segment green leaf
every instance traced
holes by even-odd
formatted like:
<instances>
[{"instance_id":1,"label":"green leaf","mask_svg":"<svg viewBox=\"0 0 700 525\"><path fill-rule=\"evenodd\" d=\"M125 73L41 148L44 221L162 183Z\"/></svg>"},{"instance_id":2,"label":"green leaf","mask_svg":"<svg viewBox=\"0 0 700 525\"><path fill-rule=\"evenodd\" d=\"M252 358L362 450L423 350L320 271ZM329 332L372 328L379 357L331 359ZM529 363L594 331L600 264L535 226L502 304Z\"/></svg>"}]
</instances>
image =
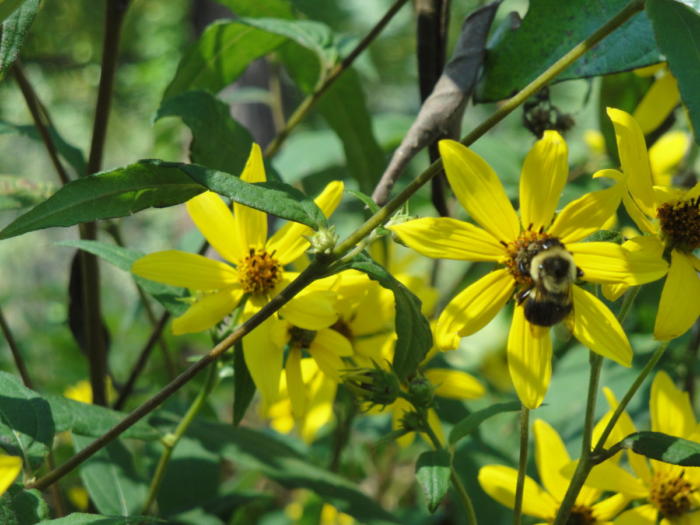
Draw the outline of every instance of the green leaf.
<instances>
[{"instance_id":1,"label":"green leaf","mask_svg":"<svg viewBox=\"0 0 700 525\"><path fill-rule=\"evenodd\" d=\"M80 476L86 489L99 512L109 515L125 516L134 515L141 511L147 492L147 484L135 471L131 454L120 440L111 442L80 466ZM83 449L94 440L91 438L73 434L73 442L77 452Z\"/></svg>"},{"instance_id":2,"label":"green leaf","mask_svg":"<svg viewBox=\"0 0 700 525\"><path fill-rule=\"evenodd\" d=\"M450 477L450 470L451 458L449 453L445 449L422 452L416 463L416 477L425 495L429 511L433 514L449 489Z\"/></svg>"},{"instance_id":3,"label":"green leaf","mask_svg":"<svg viewBox=\"0 0 700 525\"><path fill-rule=\"evenodd\" d=\"M630 449L637 453L656 460L680 466L696 467L700 467L700 443L695 442L657 432L644 431L632 434L623 440L619 445L623 448Z\"/></svg>"},{"instance_id":4,"label":"green leaf","mask_svg":"<svg viewBox=\"0 0 700 525\"><path fill-rule=\"evenodd\" d=\"M652 22L657 42L661 50L665 54L671 71L678 81L678 85L682 100L686 106L694 129L695 141L700 145L700 2L665 0L647 0L646 5L647 13Z\"/></svg>"},{"instance_id":5,"label":"green leaf","mask_svg":"<svg viewBox=\"0 0 700 525\"><path fill-rule=\"evenodd\" d=\"M511 96L539 75L563 55L598 29L618 13L628 4L629 0L611 0L595 3L584 0L539 0L529 4L529 9L519 28L506 33L494 47L488 49L484 74L477 89L476 100L483 102L498 100ZM624 71L656 63L662 60L656 45L649 20L644 13L639 13L599 43L557 77L558 81L575 78L590 77Z\"/></svg>"},{"instance_id":6,"label":"green leaf","mask_svg":"<svg viewBox=\"0 0 700 525\"><path fill-rule=\"evenodd\" d=\"M190 161L209 167L234 174L241 173L249 155L253 139L247 130L230 116L230 108L210 93L203 91L190 91L166 100L160 107L155 119L171 116L180 117L190 129L193 137L190 147Z\"/></svg>"},{"instance_id":7,"label":"green leaf","mask_svg":"<svg viewBox=\"0 0 700 525\"><path fill-rule=\"evenodd\" d=\"M131 266L135 260L145 255L143 252L97 241L81 240L67 240L56 244L60 246L74 247L91 253L127 272L131 272ZM186 296L182 289L148 280L134 275L134 279L141 288L155 299L169 312L174 315L180 315L186 311L189 306L183 300Z\"/></svg>"},{"instance_id":8,"label":"green leaf","mask_svg":"<svg viewBox=\"0 0 700 525\"><path fill-rule=\"evenodd\" d=\"M336 474L310 463L304 456L290 448L274 435L246 428L196 420L190 428L189 435L200 440L205 447L239 464L255 470L276 481L286 488L305 488L311 490L342 512L349 514L364 524L398 523L395 518L374 501L361 492L357 486Z\"/></svg>"},{"instance_id":9,"label":"green leaf","mask_svg":"<svg viewBox=\"0 0 700 525\"><path fill-rule=\"evenodd\" d=\"M45 183L36 183L16 176L4 175L0 175L0 210L15 209L19 209L33 206L46 199L56 191L56 186Z\"/></svg>"},{"instance_id":10,"label":"green leaf","mask_svg":"<svg viewBox=\"0 0 700 525\"><path fill-rule=\"evenodd\" d=\"M45 398L50 406L53 417L56 432L71 431L82 436L91 437L100 437L125 418L126 414L104 407L80 402L57 395L46 395ZM160 439L162 437L159 431L144 421L139 421L119 436L123 438L128 438L151 441Z\"/></svg>"},{"instance_id":11,"label":"green leaf","mask_svg":"<svg viewBox=\"0 0 700 525\"><path fill-rule=\"evenodd\" d=\"M256 387L245 361L243 354L242 342L238 342L235 346L234 351L234 392L233 415L233 422L234 426L238 426L243 418L253 398L256 391Z\"/></svg>"},{"instance_id":12,"label":"green leaf","mask_svg":"<svg viewBox=\"0 0 700 525\"><path fill-rule=\"evenodd\" d=\"M2 23L2 36L0 40L0 73L5 73L8 69L15 62L23 44L26 34L34 19L40 4L39 0L26 0L19 9L18 9L8 18Z\"/></svg>"},{"instance_id":13,"label":"green leaf","mask_svg":"<svg viewBox=\"0 0 700 525\"><path fill-rule=\"evenodd\" d=\"M26 525L36 523L49 517L49 509L47 504L44 500L40 491L35 489L29 490L22 489L19 485L15 484L10 487L0 498L0 522L4 525Z\"/></svg>"},{"instance_id":14,"label":"green leaf","mask_svg":"<svg viewBox=\"0 0 700 525\"><path fill-rule=\"evenodd\" d=\"M368 195L359 191L353 190L347 190L348 192L362 202L372 214L377 213L380 208L374 200Z\"/></svg>"},{"instance_id":15,"label":"green leaf","mask_svg":"<svg viewBox=\"0 0 700 525\"><path fill-rule=\"evenodd\" d=\"M237 202L282 218L301 223L316 229L326 226L326 218L313 200L295 188L286 184L274 181L250 184L233 175L196 165L176 163L163 163L161 164L180 169L189 175L194 181L220 194L228 197Z\"/></svg>"},{"instance_id":16,"label":"green leaf","mask_svg":"<svg viewBox=\"0 0 700 525\"><path fill-rule=\"evenodd\" d=\"M452 429L449 436L449 444L453 445L461 439L474 431L486 420L495 415L507 412L519 411L521 407L521 403L517 401L508 402L495 404L471 414L457 423Z\"/></svg>"},{"instance_id":17,"label":"green leaf","mask_svg":"<svg viewBox=\"0 0 700 525\"><path fill-rule=\"evenodd\" d=\"M24 0L0 0L0 23L9 17L13 14L13 13L19 6L23 4Z\"/></svg>"},{"instance_id":18,"label":"green leaf","mask_svg":"<svg viewBox=\"0 0 700 525\"><path fill-rule=\"evenodd\" d=\"M365 254L360 254L342 268L351 268L365 273L373 280L378 281L380 285L392 291L394 295L396 312L395 329L397 336L394 358L392 365L400 379L405 379L414 373L432 345L432 335L428 321L421 313L421 301L408 289L381 266Z\"/></svg>"},{"instance_id":19,"label":"green leaf","mask_svg":"<svg viewBox=\"0 0 700 525\"><path fill-rule=\"evenodd\" d=\"M58 226L70 226L87 221L125 216L150 207L163 207L181 203L202 192L204 188L178 169L162 165L157 161L142 161L142 162L94 175L70 182L57 191L53 196L21 216L0 232L1 240L39 229Z\"/></svg>"},{"instance_id":20,"label":"green leaf","mask_svg":"<svg viewBox=\"0 0 700 525\"><path fill-rule=\"evenodd\" d=\"M370 115L360 81L356 72L351 68L344 72L318 100L316 108L323 116L342 142L348 169L351 176L357 181L361 191L370 195L386 164L384 154L375 138ZM309 51L295 44L287 44L280 49L280 55L299 87L308 94L313 91L322 72Z\"/></svg>"},{"instance_id":21,"label":"green leaf","mask_svg":"<svg viewBox=\"0 0 700 525\"><path fill-rule=\"evenodd\" d=\"M65 141L55 128L49 128L49 132L59 154L64 160L70 164L77 176L83 176L86 172L86 162L82 151L78 148ZM31 125L19 125L0 120L0 134L19 134L40 142L43 140L35 126Z\"/></svg>"},{"instance_id":22,"label":"green leaf","mask_svg":"<svg viewBox=\"0 0 700 525\"><path fill-rule=\"evenodd\" d=\"M263 1L257 0L217 0L217 2L226 6L237 16L246 17L264 17L287 18L293 18L294 9L292 3L288 0L267 0Z\"/></svg>"},{"instance_id":23,"label":"green leaf","mask_svg":"<svg viewBox=\"0 0 700 525\"><path fill-rule=\"evenodd\" d=\"M46 400L33 391L25 387L17 377L5 372L0 372L0 445L8 454L22 457L35 467L40 464L51 448L55 431L55 426L49 405Z\"/></svg>"},{"instance_id":24,"label":"green leaf","mask_svg":"<svg viewBox=\"0 0 700 525\"><path fill-rule=\"evenodd\" d=\"M122 516L107 516L94 514L80 513L72 513L67 516L58 519L41 521L38 525L137 525L143 523L163 522L159 518L146 516L132 516L128 517Z\"/></svg>"},{"instance_id":25,"label":"green leaf","mask_svg":"<svg viewBox=\"0 0 700 525\"><path fill-rule=\"evenodd\" d=\"M238 78L252 61L274 50L286 40L284 36L263 31L249 25L239 22L219 21L207 27L197 42L185 53L178 66L175 76L166 89L163 98L164 100L189 90L205 90L215 93Z\"/></svg>"}]
</instances>

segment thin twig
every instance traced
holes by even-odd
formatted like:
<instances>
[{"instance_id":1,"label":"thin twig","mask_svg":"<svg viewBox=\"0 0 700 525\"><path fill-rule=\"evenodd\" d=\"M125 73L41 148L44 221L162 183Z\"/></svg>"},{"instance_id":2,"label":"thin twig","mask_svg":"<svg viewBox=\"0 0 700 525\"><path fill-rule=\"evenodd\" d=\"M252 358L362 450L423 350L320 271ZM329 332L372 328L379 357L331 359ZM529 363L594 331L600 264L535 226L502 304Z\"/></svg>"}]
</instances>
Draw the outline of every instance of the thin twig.
<instances>
[{"instance_id":1,"label":"thin twig","mask_svg":"<svg viewBox=\"0 0 700 525\"><path fill-rule=\"evenodd\" d=\"M122 23L129 4L129 0L108 0L106 7L102 64L89 157L87 167L88 176L98 172L101 168L111 104ZM103 336L102 325L99 273L99 263L96 255L81 251L81 258L83 282L83 305L86 346L89 358L91 383L94 403L100 405L107 405L106 387L107 365L107 355L106 342ZM97 225L94 221L81 225L81 240L97 240Z\"/></svg>"},{"instance_id":2,"label":"thin twig","mask_svg":"<svg viewBox=\"0 0 700 525\"><path fill-rule=\"evenodd\" d=\"M58 176L62 184L67 184L70 179L60 160L57 149L50 132L50 123L44 111L36 93L26 76L18 59L13 66L13 70L18 86L19 86L36 127L40 135Z\"/></svg>"},{"instance_id":3,"label":"thin twig","mask_svg":"<svg viewBox=\"0 0 700 525\"><path fill-rule=\"evenodd\" d=\"M315 104L345 70L349 68L355 60L381 32L393 17L408 0L396 0L385 14L370 31L343 60L338 63L327 73L313 92L304 99L291 116L285 126L265 149L265 156L269 158L275 155L279 150L281 146L291 132L306 116Z\"/></svg>"},{"instance_id":4,"label":"thin twig","mask_svg":"<svg viewBox=\"0 0 700 525\"><path fill-rule=\"evenodd\" d=\"M20 350L3 314L1 307L0 309L0 327L11 351L15 363L24 385L28 388L33 389L33 386L25 363Z\"/></svg>"}]
</instances>

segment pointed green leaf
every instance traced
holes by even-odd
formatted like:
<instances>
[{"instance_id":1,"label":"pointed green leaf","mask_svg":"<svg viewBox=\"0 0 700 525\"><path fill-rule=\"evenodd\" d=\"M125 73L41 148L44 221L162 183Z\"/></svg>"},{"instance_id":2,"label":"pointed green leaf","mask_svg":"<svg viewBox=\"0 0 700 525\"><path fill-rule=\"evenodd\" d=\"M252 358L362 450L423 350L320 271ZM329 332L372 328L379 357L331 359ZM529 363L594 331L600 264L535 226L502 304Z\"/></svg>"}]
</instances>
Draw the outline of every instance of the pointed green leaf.
<instances>
[{"instance_id":1,"label":"pointed green leaf","mask_svg":"<svg viewBox=\"0 0 700 525\"><path fill-rule=\"evenodd\" d=\"M111 442L80 466L80 476L86 489L99 512L109 515L124 516L135 515L141 512L148 488L146 481L139 476L134 467L131 454L121 441L117 440ZM77 452L89 445L94 439L73 434L73 442Z\"/></svg>"},{"instance_id":2,"label":"pointed green leaf","mask_svg":"<svg viewBox=\"0 0 700 525\"><path fill-rule=\"evenodd\" d=\"M0 0L0 22L2 22L13 14L17 8L21 6L25 0Z\"/></svg>"},{"instance_id":3,"label":"pointed green leaf","mask_svg":"<svg viewBox=\"0 0 700 525\"><path fill-rule=\"evenodd\" d=\"M22 457L33 466L39 466L51 448L55 432L54 420L48 402L36 393L23 385L17 377L5 372L0 372L0 445L8 454Z\"/></svg>"},{"instance_id":4,"label":"pointed green leaf","mask_svg":"<svg viewBox=\"0 0 700 525\"><path fill-rule=\"evenodd\" d=\"M529 4L528 11L520 25L503 35L494 47L488 49L484 73L477 88L476 99L481 102L499 100L511 96L539 75L563 55L598 29L618 13L628 4L630 0L609 0L595 4L587 0L538 0ZM558 81L574 78L583 78L625 71L659 62L662 58L656 46L650 22L644 13L638 13L584 55L557 77Z\"/></svg>"},{"instance_id":5,"label":"pointed green leaf","mask_svg":"<svg viewBox=\"0 0 700 525\"><path fill-rule=\"evenodd\" d=\"M26 0L12 15L3 22L2 27L2 34L0 42L0 73L5 73L7 70L15 61L23 44L27 32L32 23L39 8L40 0Z\"/></svg>"},{"instance_id":6,"label":"pointed green leaf","mask_svg":"<svg viewBox=\"0 0 700 525\"><path fill-rule=\"evenodd\" d=\"M351 268L367 274L370 279L377 281L383 287L391 290L394 295L396 312L395 329L397 336L394 358L392 365L400 379L405 379L414 373L432 345L432 335L428 321L421 313L421 301L408 289L381 266L365 254L360 254L341 269Z\"/></svg>"},{"instance_id":7,"label":"pointed green leaf","mask_svg":"<svg viewBox=\"0 0 700 525\"><path fill-rule=\"evenodd\" d=\"M42 521L36 525L137 525L143 523L163 523L159 518L150 516L107 516L95 514L79 513L72 513L67 516L56 519Z\"/></svg>"},{"instance_id":8,"label":"pointed green leaf","mask_svg":"<svg viewBox=\"0 0 700 525\"><path fill-rule=\"evenodd\" d=\"M155 119L171 116L180 117L192 132L193 139L190 148L190 158L192 162L216 169L235 174L241 173L249 155L253 140L249 132L230 116L230 107L219 100L213 94L203 91L188 91L167 100L161 105Z\"/></svg>"},{"instance_id":9,"label":"pointed green leaf","mask_svg":"<svg viewBox=\"0 0 700 525\"><path fill-rule=\"evenodd\" d=\"M700 145L700 2L696 1L654 0L648 0L646 4L647 13L652 22L657 41L661 51L665 54L671 71L678 81L678 85L681 97L688 110L694 130L695 141Z\"/></svg>"},{"instance_id":10,"label":"pointed green leaf","mask_svg":"<svg viewBox=\"0 0 700 525\"><path fill-rule=\"evenodd\" d=\"M246 17L264 17L287 18L293 18L293 6L291 0L266 0L262 2L259 0L217 0L217 2L226 6L237 16Z\"/></svg>"},{"instance_id":11,"label":"pointed green leaf","mask_svg":"<svg viewBox=\"0 0 700 525\"><path fill-rule=\"evenodd\" d=\"M657 432L643 431L631 435L626 438L619 444L621 448L630 449L637 453L656 460L680 466L696 467L700 467L700 443L672 436Z\"/></svg>"},{"instance_id":12,"label":"pointed green leaf","mask_svg":"<svg viewBox=\"0 0 700 525\"><path fill-rule=\"evenodd\" d=\"M445 449L422 452L416 463L416 478L420 485L426 498L429 511L433 514L449 489L450 477L450 470L451 458L449 453Z\"/></svg>"},{"instance_id":13,"label":"pointed green leaf","mask_svg":"<svg viewBox=\"0 0 700 525\"><path fill-rule=\"evenodd\" d=\"M243 354L242 341L235 344L234 353L234 392L233 415L233 424L237 427L245 415L256 391L256 387L245 361Z\"/></svg>"},{"instance_id":14,"label":"pointed green leaf","mask_svg":"<svg viewBox=\"0 0 700 525\"><path fill-rule=\"evenodd\" d=\"M36 523L49 517L49 508L40 491L35 489L29 490L23 490L19 484L13 484L0 498L0 522L4 525L19 525Z\"/></svg>"},{"instance_id":15,"label":"pointed green leaf","mask_svg":"<svg viewBox=\"0 0 700 525\"><path fill-rule=\"evenodd\" d=\"M471 414L457 423L452 429L449 436L449 444L453 445L461 439L476 430L482 422L491 417L500 413L518 411L521 409L521 403L517 401L508 402L495 404Z\"/></svg>"},{"instance_id":16,"label":"pointed green leaf","mask_svg":"<svg viewBox=\"0 0 700 525\"><path fill-rule=\"evenodd\" d=\"M149 207L163 207L181 203L202 192L204 188L178 169L162 166L156 161L144 161L135 164L79 179L66 184L51 197L20 217L0 232L0 239L8 238L39 229L58 226L70 226L84 222L129 215Z\"/></svg>"}]
</instances>

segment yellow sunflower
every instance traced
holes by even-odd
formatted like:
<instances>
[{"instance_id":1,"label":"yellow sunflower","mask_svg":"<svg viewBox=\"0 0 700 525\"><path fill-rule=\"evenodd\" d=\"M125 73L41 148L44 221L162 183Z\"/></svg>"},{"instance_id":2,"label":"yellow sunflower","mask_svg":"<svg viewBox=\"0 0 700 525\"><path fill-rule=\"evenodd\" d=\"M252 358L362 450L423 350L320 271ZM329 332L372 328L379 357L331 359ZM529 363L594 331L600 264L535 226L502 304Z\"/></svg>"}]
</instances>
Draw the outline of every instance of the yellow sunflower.
<instances>
[{"instance_id":1,"label":"yellow sunflower","mask_svg":"<svg viewBox=\"0 0 700 525\"><path fill-rule=\"evenodd\" d=\"M552 523L558 511L570 481L561 471L572 462L565 446L557 432L543 420L537 419L533 425L535 440L535 459L539 476L543 487L527 475L525 478L522 509L523 514L541 519L546 523ZM585 486L579 494L572 509L571 517L567 523L578 523L590 525L599 525L612 524L612 520L626 505L628 500L623 494L617 494L599 501L602 491ZM500 503L511 508L514 508L517 471L510 467L498 465L486 465L479 470L478 480L484 491Z\"/></svg>"},{"instance_id":2,"label":"yellow sunflower","mask_svg":"<svg viewBox=\"0 0 700 525\"><path fill-rule=\"evenodd\" d=\"M700 316L700 259L692 253L700 247L700 182L688 191L654 185L644 137L638 124L632 116L618 109L608 108L608 114L615 128L622 173L615 170L605 170L606 175L614 177L625 190L623 200L625 208L640 230L648 235L631 239L623 245L629 252L665 255L670 261L667 278L662 292L654 329L654 336L660 340L669 340L684 334Z\"/></svg>"},{"instance_id":3,"label":"yellow sunflower","mask_svg":"<svg viewBox=\"0 0 700 525\"><path fill-rule=\"evenodd\" d=\"M550 246L573 257L575 269L570 264L566 271L582 273L583 280L596 283L624 283L634 285L656 279L665 272L665 262L642 252L630 255L618 245L605 242L577 242L599 230L615 211L620 202L622 191L618 186L590 193L570 203L555 216L556 206L567 178L568 164L567 144L556 131L548 131L535 144L525 159L520 180L520 219L507 197L502 184L493 170L480 156L457 142L446 140L440 142L440 150L447 178L460 203L479 226L450 218L422 218L389 227L410 247L429 257L491 262L502 265L465 289L452 299L439 317L436 332L436 345L441 349L455 349L462 337L474 333L485 326L517 291L520 299L516 305L507 346L509 370L516 390L525 407L536 408L542 402L550 380L552 345L548 327L526 320L524 296L535 287L531 265L532 260ZM628 367L632 358L632 350L618 321L601 301L579 286L571 285L570 290L560 289L560 296L569 294L573 312L569 316L574 336L588 348Z\"/></svg>"},{"instance_id":4,"label":"yellow sunflower","mask_svg":"<svg viewBox=\"0 0 700 525\"><path fill-rule=\"evenodd\" d=\"M700 467L684 467L650 460L628 449L627 456L633 475L613 461L605 461L591 471L586 484L601 490L610 490L623 494L631 500L642 500L641 504L622 513L615 521L616 525L700 525ZM651 388L650 403L651 430L694 441L700 441L698 425L687 393L676 388L668 375L661 370L656 375ZM630 417L624 412L625 417L620 418L615 428L618 440L637 431ZM617 407L617 401L611 391L606 388L605 392L612 411Z\"/></svg>"}]
</instances>

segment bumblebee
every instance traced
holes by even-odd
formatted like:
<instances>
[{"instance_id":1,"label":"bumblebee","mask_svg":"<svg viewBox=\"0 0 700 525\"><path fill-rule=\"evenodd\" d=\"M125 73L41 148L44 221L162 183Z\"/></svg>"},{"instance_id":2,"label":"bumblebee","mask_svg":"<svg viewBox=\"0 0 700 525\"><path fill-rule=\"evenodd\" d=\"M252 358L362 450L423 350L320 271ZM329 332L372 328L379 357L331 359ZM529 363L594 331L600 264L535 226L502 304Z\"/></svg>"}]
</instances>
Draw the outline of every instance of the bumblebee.
<instances>
[{"instance_id":1,"label":"bumblebee","mask_svg":"<svg viewBox=\"0 0 700 525\"><path fill-rule=\"evenodd\" d=\"M532 286L519 292L516 297L518 303L523 305L525 318L532 324L548 327L563 321L573 310L572 284L584 274L576 265L571 254L558 239L550 238L535 244L528 257L519 263L519 269L522 274L531 276Z\"/></svg>"}]
</instances>

